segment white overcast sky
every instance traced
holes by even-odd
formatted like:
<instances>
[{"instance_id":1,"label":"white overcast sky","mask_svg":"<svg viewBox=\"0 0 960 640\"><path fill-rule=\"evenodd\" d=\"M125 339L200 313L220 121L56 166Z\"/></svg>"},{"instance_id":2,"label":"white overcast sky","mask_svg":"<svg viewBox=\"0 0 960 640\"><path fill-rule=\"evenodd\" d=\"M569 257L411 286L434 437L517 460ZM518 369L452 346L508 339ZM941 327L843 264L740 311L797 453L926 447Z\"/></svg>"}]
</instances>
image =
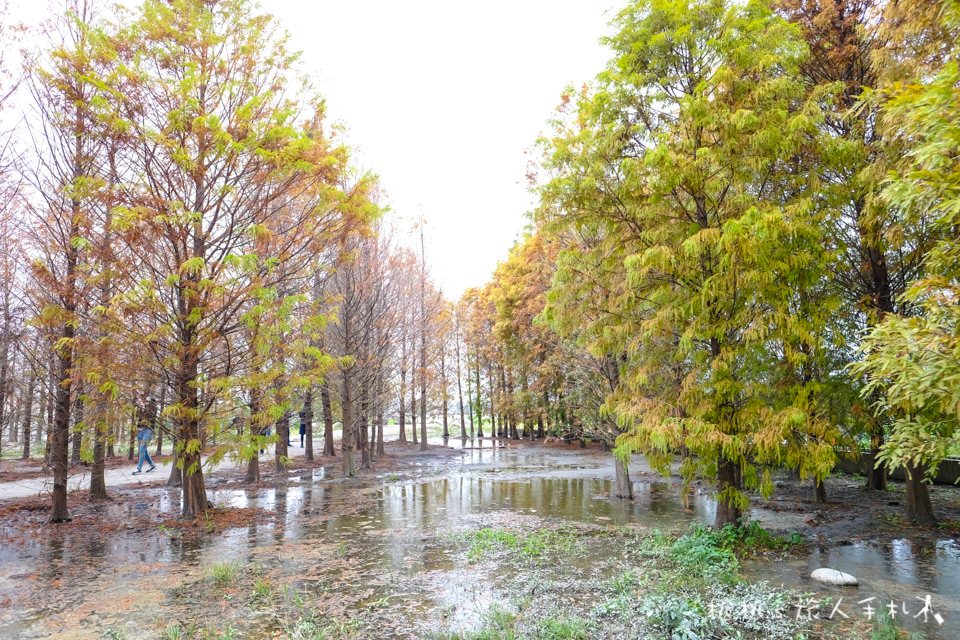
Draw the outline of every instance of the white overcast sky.
<instances>
[{"instance_id":1,"label":"white overcast sky","mask_svg":"<svg viewBox=\"0 0 960 640\"><path fill-rule=\"evenodd\" d=\"M427 220L427 263L449 299L456 299L466 287L483 285L528 222L524 215L534 204L526 184L527 151L553 115L563 87L590 81L603 67L609 55L597 40L610 32L607 23L626 0L489 0L485 2L461 2L446 0L345 0L329 1L265 0L260 3L291 34L292 48L303 51L303 61L327 100L329 117L348 126L347 138L361 166L379 174L394 213L411 221L422 216ZM28 16L42 3L11 0L12 14Z\"/></svg>"}]
</instances>

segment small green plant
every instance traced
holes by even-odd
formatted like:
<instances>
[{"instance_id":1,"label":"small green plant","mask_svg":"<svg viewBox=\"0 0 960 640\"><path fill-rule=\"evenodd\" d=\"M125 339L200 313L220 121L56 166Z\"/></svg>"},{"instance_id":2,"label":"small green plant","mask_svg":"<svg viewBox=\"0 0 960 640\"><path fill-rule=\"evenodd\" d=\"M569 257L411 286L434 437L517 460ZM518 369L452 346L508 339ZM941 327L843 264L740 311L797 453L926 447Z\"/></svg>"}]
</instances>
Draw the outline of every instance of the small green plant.
<instances>
[{"instance_id":1,"label":"small green plant","mask_svg":"<svg viewBox=\"0 0 960 640\"><path fill-rule=\"evenodd\" d=\"M186 640L193 636L193 628L189 632L179 625L169 625L164 630L161 636L162 640Z\"/></svg>"},{"instance_id":2,"label":"small green plant","mask_svg":"<svg viewBox=\"0 0 960 640\"><path fill-rule=\"evenodd\" d=\"M960 531L960 520L947 520L939 523L938 527L943 530Z\"/></svg>"},{"instance_id":3,"label":"small green plant","mask_svg":"<svg viewBox=\"0 0 960 640\"><path fill-rule=\"evenodd\" d=\"M386 477L386 482L397 482L400 480L400 476L396 474L391 474Z\"/></svg>"},{"instance_id":4,"label":"small green plant","mask_svg":"<svg viewBox=\"0 0 960 640\"><path fill-rule=\"evenodd\" d=\"M352 640L357 637L357 630L360 624L355 620L345 622L335 619L318 620L313 614L291 624L283 623L286 636L290 640Z\"/></svg>"},{"instance_id":5,"label":"small green plant","mask_svg":"<svg viewBox=\"0 0 960 640\"><path fill-rule=\"evenodd\" d=\"M257 578L254 582L252 595L254 600L265 600L269 598L271 589L269 580Z\"/></svg>"},{"instance_id":6,"label":"small green plant","mask_svg":"<svg viewBox=\"0 0 960 640\"><path fill-rule=\"evenodd\" d=\"M626 595L635 592L640 580L634 570L628 570L624 572L616 575L606 581L604 585L608 587L615 595Z\"/></svg>"},{"instance_id":7,"label":"small green plant","mask_svg":"<svg viewBox=\"0 0 960 640\"><path fill-rule=\"evenodd\" d=\"M574 547L574 535L566 530L556 531L549 530L539 531L524 536L501 528L484 528L475 531L471 531L455 536L455 540L470 543L467 552L467 561L473 563L482 560L489 552L495 549L504 549L516 551L523 557L530 560L538 558L552 552L568 552Z\"/></svg>"},{"instance_id":8,"label":"small green plant","mask_svg":"<svg viewBox=\"0 0 960 640\"><path fill-rule=\"evenodd\" d=\"M879 606L876 617L873 620L871 634L868 640L900 640L905 637L907 640L925 640L924 634L917 632L908 634L904 636L900 630L896 620L892 618L885 608Z\"/></svg>"},{"instance_id":9,"label":"small green plant","mask_svg":"<svg viewBox=\"0 0 960 640\"><path fill-rule=\"evenodd\" d=\"M548 618L541 623L541 627L537 637L538 640L588 640L587 626L585 622L577 618Z\"/></svg>"},{"instance_id":10,"label":"small green plant","mask_svg":"<svg viewBox=\"0 0 960 640\"><path fill-rule=\"evenodd\" d=\"M102 634L102 638L109 640L126 640L127 636L122 630L112 627L108 627Z\"/></svg>"},{"instance_id":11,"label":"small green plant","mask_svg":"<svg viewBox=\"0 0 960 640\"><path fill-rule=\"evenodd\" d=\"M285 589L285 597L292 601L295 606L303 612L305 602L303 595L300 591L289 585Z\"/></svg>"},{"instance_id":12,"label":"small green plant","mask_svg":"<svg viewBox=\"0 0 960 640\"><path fill-rule=\"evenodd\" d=\"M237 561L222 561L214 564L211 568L211 574L214 582L219 586L225 586L233 582L238 576L240 569L240 563Z\"/></svg>"},{"instance_id":13,"label":"small green plant","mask_svg":"<svg viewBox=\"0 0 960 640\"><path fill-rule=\"evenodd\" d=\"M342 539L338 544L336 554L338 558L344 558L347 556L347 552L345 543Z\"/></svg>"},{"instance_id":14,"label":"small green plant","mask_svg":"<svg viewBox=\"0 0 960 640\"><path fill-rule=\"evenodd\" d=\"M745 525L737 527L729 524L716 534L719 546L737 551L746 551L756 549L784 549L802 543L803 539L798 532L793 532L789 538L772 535L756 521L752 521Z\"/></svg>"}]
</instances>

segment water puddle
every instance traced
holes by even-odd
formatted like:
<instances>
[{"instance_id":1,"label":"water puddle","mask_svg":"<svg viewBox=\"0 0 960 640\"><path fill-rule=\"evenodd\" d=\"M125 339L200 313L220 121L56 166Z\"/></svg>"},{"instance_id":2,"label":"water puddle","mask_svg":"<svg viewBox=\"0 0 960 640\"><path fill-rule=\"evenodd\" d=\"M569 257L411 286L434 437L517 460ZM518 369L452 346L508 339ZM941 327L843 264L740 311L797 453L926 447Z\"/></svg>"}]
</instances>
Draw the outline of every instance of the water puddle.
<instances>
[{"instance_id":1,"label":"water puddle","mask_svg":"<svg viewBox=\"0 0 960 640\"><path fill-rule=\"evenodd\" d=\"M222 590L204 594L202 604L188 594L210 589L210 569L218 563L233 563L275 585L291 585L317 608L348 619L357 611L404 612L393 616L394 626L370 637L418 637L433 624L452 629L468 629L491 604L506 598L502 586L518 569L466 563L457 533L486 527L533 530L579 527L599 532L616 526L636 531L685 529L693 522L712 523L716 504L704 494L693 494L687 508L680 504L679 487L665 482L637 481L632 503L609 499L614 474L608 453L574 451L551 453L515 447L463 448L463 455L449 462L422 465L414 476L385 476L376 484L360 487L334 479L323 469L295 472L289 485L266 489L221 488L211 492L212 501L229 509L260 509L270 514L214 535L188 541L155 526L137 528L145 513L177 513L179 498L177 492L155 489L110 515L131 521L131 527L78 540L69 529L44 529L28 539L0 546L0 638L100 638L107 629L121 628L128 639L156 637L158 631L137 625L158 615L176 619L185 614L210 616L211 624L237 623L249 638L272 637L281 622L268 617L258 619L232 612L231 598L249 596ZM916 611L925 595L932 595L935 610L947 617L943 628L931 623L920 628L932 640L960 637L960 548L955 541L923 543L898 540L888 545L857 544L813 550L808 557L771 564L747 564L746 576L852 602L873 596L880 600L893 598ZM523 568L546 579L605 578L613 565L609 550L599 543L573 550L559 565ZM810 581L809 572L823 565L855 574L862 582L858 590L831 589Z\"/></svg>"}]
</instances>

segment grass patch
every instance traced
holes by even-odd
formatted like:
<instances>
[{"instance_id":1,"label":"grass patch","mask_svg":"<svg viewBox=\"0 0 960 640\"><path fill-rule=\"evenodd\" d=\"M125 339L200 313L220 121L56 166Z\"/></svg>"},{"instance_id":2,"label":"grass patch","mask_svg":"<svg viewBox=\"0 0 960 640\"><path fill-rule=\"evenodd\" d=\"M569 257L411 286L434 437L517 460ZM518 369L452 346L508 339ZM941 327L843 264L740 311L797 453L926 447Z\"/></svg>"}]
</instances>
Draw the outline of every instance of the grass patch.
<instances>
[{"instance_id":1,"label":"grass patch","mask_svg":"<svg viewBox=\"0 0 960 640\"><path fill-rule=\"evenodd\" d=\"M222 587L226 586L234 582L238 576L240 571L240 561L222 561L212 565L210 571L211 578L216 585Z\"/></svg>"},{"instance_id":2,"label":"grass patch","mask_svg":"<svg viewBox=\"0 0 960 640\"><path fill-rule=\"evenodd\" d=\"M481 615L479 628L470 631L435 634L429 637L436 640L589 640L589 624L581 619L573 617L553 616L537 619L527 619L524 611L529 602L525 601L516 605L516 612L503 605L494 604Z\"/></svg>"},{"instance_id":3,"label":"grass patch","mask_svg":"<svg viewBox=\"0 0 960 640\"><path fill-rule=\"evenodd\" d=\"M236 630L229 626L226 630L221 631L205 627L198 627L194 624L185 627L180 625L169 625L162 631L160 636L161 640L238 640L240 636Z\"/></svg>"},{"instance_id":4,"label":"grass patch","mask_svg":"<svg viewBox=\"0 0 960 640\"><path fill-rule=\"evenodd\" d=\"M519 533L501 528L483 528L475 531L467 531L454 536L455 541L467 546L466 556L469 563L475 563L481 561L493 553L502 551L515 552L521 557L527 560L535 560L553 553L567 553L573 549L576 537L572 532L565 530L542 530L527 534Z\"/></svg>"},{"instance_id":5,"label":"grass patch","mask_svg":"<svg viewBox=\"0 0 960 640\"><path fill-rule=\"evenodd\" d=\"M290 624L284 622L285 637L291 640L352 640L358 637L359 624L353 620L346 622L334 619L320 619L313 614L305 618Z\"/></svg>"},{"instance_id":6,"label":"grass patch","mask_svg":"<svg viewBox=\"0 0 960 640\"><path fill-rule=\"evenodd\" d=\"M266 579L256 578L253 585L252 598L255 601L268 601L271 594L271 586L269 580Z\"/></svg>"}]
</instances>

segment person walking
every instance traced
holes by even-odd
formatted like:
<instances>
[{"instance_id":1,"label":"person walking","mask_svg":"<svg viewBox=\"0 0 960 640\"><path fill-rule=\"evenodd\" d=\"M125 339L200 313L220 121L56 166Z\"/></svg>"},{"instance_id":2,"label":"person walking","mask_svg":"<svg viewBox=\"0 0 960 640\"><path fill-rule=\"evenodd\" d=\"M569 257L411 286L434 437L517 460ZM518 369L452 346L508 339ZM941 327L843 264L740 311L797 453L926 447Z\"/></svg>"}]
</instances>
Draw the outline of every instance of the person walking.
<instances>
[{"instance_id":1,"label":"person walking","mask_svg":"<svg viewBox=\"0 0 960 640\"><path fill-rule=\"evenodd\" d=\"M152 400L150 400L139 422L139 426L137 434L137 442L139 446L139 461L137 469L132 475L141 474L143 465L145 461L149 464L148 473L153 471L156 467L151 458L148 451L148 446L153 436L153 432L152 423L156 416L156 407Z\"/></svg>"},{"instance_id":2,"label":"person walking","mask_svg":"<svg viewBox=\"0 0 960 640\"><path fill-rule=\"evenodd\" d=\"M304 411L299 412L299 429L301 444L301 448L304 448L305 444L306 428L306 415Z\"/></svg>"}]
</instances>

